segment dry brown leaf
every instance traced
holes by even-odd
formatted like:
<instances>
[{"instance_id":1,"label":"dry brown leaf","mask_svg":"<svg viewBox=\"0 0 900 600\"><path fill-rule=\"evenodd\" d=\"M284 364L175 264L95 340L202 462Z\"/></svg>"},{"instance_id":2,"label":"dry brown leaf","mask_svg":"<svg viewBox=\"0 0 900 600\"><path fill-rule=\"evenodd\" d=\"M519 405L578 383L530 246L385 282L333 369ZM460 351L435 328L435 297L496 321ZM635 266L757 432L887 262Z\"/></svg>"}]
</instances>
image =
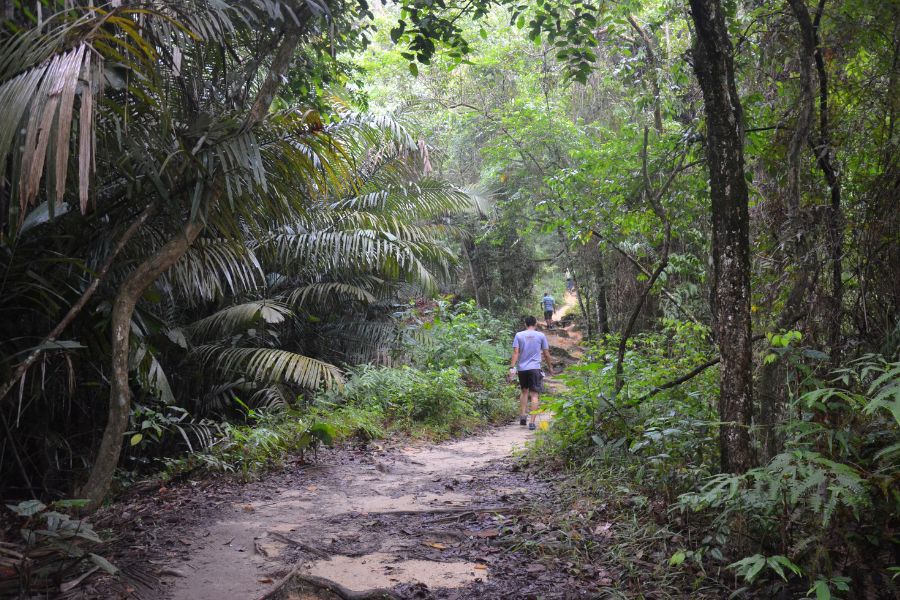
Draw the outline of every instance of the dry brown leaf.
<instances>
[{"instance_id":1,"label":"dry brown leaf","mask_svg":"<svg viewBox=\"0 0 900 600\"><path fill-rule=\"evenodd\" d=\"M485 570L488 568L486 564L477 564L473 567L476 569L481 570Z\"/></svg>"},{"instance_id":2,"label":"dry brown leaf","mask_svg":"<svg viewBox=\"0 0 900 600\"><path fill-rule=\"evenodd\" d=\"M263 577L258 579L258 582L261 583L265 584L269 584L273 583L273 579L269 577Z\"/></svg>"},{"instance_id":3,"label":"dry brown leaf","mask_svg":"<svg viewBox=\"0 0 900 600\"><path fill-rule=\"evenodd\" d=\"M435 542L424 542L425 545L434 548L441 550L443 550L447 548L447 546L443 544Z\"/></svg>"}]
</instances>

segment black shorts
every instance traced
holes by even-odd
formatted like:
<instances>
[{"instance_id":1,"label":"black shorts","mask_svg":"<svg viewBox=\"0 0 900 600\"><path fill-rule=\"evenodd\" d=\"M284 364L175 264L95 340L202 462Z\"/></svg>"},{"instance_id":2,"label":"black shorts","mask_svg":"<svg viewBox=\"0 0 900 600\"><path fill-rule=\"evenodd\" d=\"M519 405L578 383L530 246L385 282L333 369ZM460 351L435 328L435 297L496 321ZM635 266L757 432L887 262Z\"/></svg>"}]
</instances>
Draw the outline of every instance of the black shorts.
<instances>
[{"instance_id":1,"label":"black shorts","mask_svg":"<svg viewBox=\"0 0 900 600\"><path fill-rule=\"evenodd\" d=\"M518 371L519 384L521 389L528 389L535 392L542 392L543 390L542 381L543 377L540 369L532 369L530 370Z\"/></svg>"},{"instance_id":2,"label":"black shorts","mask_svg":"<svg viewBox=\"0 0 900 600\"><path fill-rule=\"evenodd\" d=\"M544 312L544 316L545 320L549 320L552 318L553 312L552 310L545 310Z\"/></svg>"}]
</instances>

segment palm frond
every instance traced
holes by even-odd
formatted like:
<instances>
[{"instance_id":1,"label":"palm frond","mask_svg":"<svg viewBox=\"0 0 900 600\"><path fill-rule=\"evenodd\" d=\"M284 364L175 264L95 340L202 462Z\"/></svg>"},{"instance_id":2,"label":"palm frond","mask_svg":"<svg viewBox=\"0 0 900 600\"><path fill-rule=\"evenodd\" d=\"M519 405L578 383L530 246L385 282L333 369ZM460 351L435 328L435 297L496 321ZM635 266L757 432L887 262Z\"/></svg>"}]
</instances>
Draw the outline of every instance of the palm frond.
<instances>
[{"instance_id":1,"label":"palm frond","mask_svg":"<svg viewBox=\"0 0 900 600\"><path fill-rule=\"evenodd\" d=\"M259 287L264 282L264 274L256 255L244 244L220 238L201 238L196 241L187 252L163 277L163 281L182 298L190 302L211 301L229 294L233 295Z\"/></svg>"},{"instance_id":2,"label":"palm frond","mask_svg":"<svg viewBox=\"0 0 900 600\"><path fill-rule=\"evenodd\" d=\"M375 302L376 298L370 291L359 286L341 282L315 282L294 289L287 297L287 302L292 306L304 306L311 302L318 305L331 301L339 301L349 299L365 304Z\"/></svg>"},{"instance_id":3,"label":"palm frond","mask_svg":"<svg viewBox=\"0 0 900 600\"><path fill-rule=\"evenodd\" d=\"M286 383L309 389L317 389L322 386L329 387L342 384L341 371L333 365L308 357L285 350L266 348L240 348L211 344L198 347L193 353L201 363L225 374L240 374L251 380L266 384Z\"/></svg>"},{"instance_id":4,"label":"palm frond","mask_svg":"<svg viewBox=\"0 0 900 600\"><path fill-rule=\"evenodd\" d=\"M224 338L234 333L240 329L245 329L260 323L275 325L283 322L293 313L285 303L274 300L258 300L228 307L195 322L186 327L192 338L197 339Z\"/></svg>"}]
</instances>

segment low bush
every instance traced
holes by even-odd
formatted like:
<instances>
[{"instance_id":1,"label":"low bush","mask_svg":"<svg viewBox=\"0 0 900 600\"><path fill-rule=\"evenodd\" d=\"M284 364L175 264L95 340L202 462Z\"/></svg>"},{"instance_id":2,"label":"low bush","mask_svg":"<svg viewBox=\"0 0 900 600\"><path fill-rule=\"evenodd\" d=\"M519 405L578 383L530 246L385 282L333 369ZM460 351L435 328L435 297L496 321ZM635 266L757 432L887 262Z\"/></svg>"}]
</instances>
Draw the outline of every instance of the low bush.
<instances>
[{"instance_id":1,"label":"low bush","mask_svg":"<svg viewBox=\"0 0 900 600\"><path fill-rule=\"evenodd\" d=\"M185 412L155 411L138 404L133 415L132 443L140 446L143 462L162 461L169 477L197 467L238 474L246 480L282 463L290 456L305 453L336 440L370 441L395 433L440 439L467 433L483 425L508 421L516 415L515 390L503 382L510 352L504 347L509 327L469 302L453 306L443 301L425 315L424 329L429 333L407 349L408 364L397 366L359 365L345 369L345 384L321 391L310 401L266 409L252 408L234 396L244 422L191 421ZM165 458L172 445L179 441L188 446L187 458ZM193 439L203 441L194 447L190 446ZM152 458L154 449L158 451L157 458Z\"/></svg>"},{"instance_id":2,"label":"low bush","mask_svg":"<svg viewBox=\"0 0 900 600\"><path fill-rule=\"evenodd\" d=\"M361 366L350 370L348 380L341 390L336 390L323 394L316 405L320 412L325 412L328 407L339 409L344 408L371 411L381 416L391 428L401 430L411 430L423 425L437 433L457 434L468 430L482 422L474 407L474 395L462 382L459 371L453 368L421 371L408 366L396 367L383 367Z\"/></svg>"},{"instance_id":3,"label":"low bush","mask_svg":"<svg viewBox=\"0 0 900 600\"><path fill-rule=\"evenodd\" d=\"M557 418L532 451L533 459L578 470L591 489L604 491L599 504L620 506L619 519L654 524L658 534L644 531L644 555L667 556L664 571L653 575L660 588L677 584L714 590L712 597L729 587L736 597L897 597L896 534L900 512L900 363L875 355L865 356L823 378L823 353L797 346L801 335L778 336L763 361L780 361L788 382L788 405L783 408L779 431L780 453L758 468L741 475L718 472L717 370L709 369L678 387L653 393L659 385L702 364L710 354L704 330L670 321L662 333L640 335L630 342L624 365L628 386L614 395L614 336L593 347L583 365L569 369L567 391L549 404ZM636 541L612 536L607 549L633 547Z\"/></svg>"}]
</instances>

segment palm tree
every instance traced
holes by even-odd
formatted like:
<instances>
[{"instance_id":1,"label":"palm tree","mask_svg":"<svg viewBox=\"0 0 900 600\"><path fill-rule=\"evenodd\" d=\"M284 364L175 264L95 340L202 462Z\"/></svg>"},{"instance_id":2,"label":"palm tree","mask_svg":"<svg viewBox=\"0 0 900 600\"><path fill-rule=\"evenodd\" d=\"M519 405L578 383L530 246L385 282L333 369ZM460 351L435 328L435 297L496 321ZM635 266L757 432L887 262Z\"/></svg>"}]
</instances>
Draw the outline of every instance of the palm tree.
<instances>
[{"instance_id":1,"label":"palm tree","mask_svg":"<svg viewBox=\"0 0 900 600\"><path fill-rule=\"evenodd\" d=\"M120 454L131 405L129 350L138 302L153 286L196 288L191 296L205 300L238 295L260 283L262 263L278 261L285 267L271 303L243 306L194 328L196 332L237 322L238 318L295 314L313 299L348 297L367 302L384 294L383 282L400 276L433 287L435 267L445 268L449 253L429 237L435 228L408 223L409 199L416 198L420 209L434 212L460 202L461 196L419 178L416 188L403 189L403 161L418 150L409 135L394 123L345 112L325 119L313 110L295 109L272 112L270 108L298 47L328 49L353 42L351 35L331 36L357 16L357 6L343 1L294 3L265 0L248 2L202 1L186 3L159 0L144 2L121 1L102 8L79 3L38 23L26 20L0 43L0 161L2 238L8 267L16 263L14 250L29 245L29 229L42 220L51 231L62 223L92 223L100 229L76 258L79 298L46 340L34 347L1 391L4 397L45 348L70 349L56 339L103 284L113 297L108 309L110 402L106 428L89 477L80 493L96 504L106 496ZM212 361L223 371L271 383L291 383L313 387L339 378L332 366L274 347L226 346L215 342L191 348L197 360ZM19 300L33 292L31 310L50 297L60 309L70 303L65 284L48 280L38 285L21 284ZM144 352L145 379L166 395L158 359ZM60 219L69 204L80 208ZM394 177L381 191L373 187Z\"/></svg>"}]
</instances>

